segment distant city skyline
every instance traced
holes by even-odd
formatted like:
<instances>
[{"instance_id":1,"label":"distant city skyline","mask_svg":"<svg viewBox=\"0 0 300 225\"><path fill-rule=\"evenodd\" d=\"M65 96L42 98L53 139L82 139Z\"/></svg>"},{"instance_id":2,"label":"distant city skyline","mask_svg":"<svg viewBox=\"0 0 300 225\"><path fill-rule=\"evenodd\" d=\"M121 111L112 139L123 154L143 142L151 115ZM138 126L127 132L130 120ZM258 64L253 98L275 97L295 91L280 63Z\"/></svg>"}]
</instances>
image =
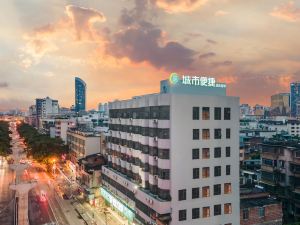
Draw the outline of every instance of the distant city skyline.
<instances>
[{"instance_id":1,"label":"distant city skyline","mask_svg":"<svg viewBox=\"0 0 300 225\"><path fill-rule=\"evenodd\" d=\"M163 79L167 79L172 72L215 77L219 80L228 84L228 95L240 96L243 103L269 105L271 95L281 92L289 92L289 83L300 81L299 43L300 3L295 1L270 0L249 2L234 0L193 0L157 0L153 1L143 0L136 1L132 0L118 2L101 0L97 1L59 0L37 2L32 0L24 1L4 1L0 16L1 34L0 73L0 110L15 108L27 109L33 103L35 98L46 96L59 100L61 105L69 107L74 104L74 95L73 84L74 74L78 74L89 86L87 94L88 101L87 109L97 108L97 103L129 98L144 93L158 92L156 84Z\"/></svg>"}]
</instances>

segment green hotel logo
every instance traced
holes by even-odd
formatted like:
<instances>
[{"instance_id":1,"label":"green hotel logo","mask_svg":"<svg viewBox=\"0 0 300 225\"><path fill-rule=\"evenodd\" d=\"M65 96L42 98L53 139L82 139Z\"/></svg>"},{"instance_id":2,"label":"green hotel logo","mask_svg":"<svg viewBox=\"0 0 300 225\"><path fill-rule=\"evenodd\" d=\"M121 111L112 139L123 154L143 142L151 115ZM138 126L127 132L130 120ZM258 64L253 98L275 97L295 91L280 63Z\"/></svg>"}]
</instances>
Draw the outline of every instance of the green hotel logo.
<instances>
[{"instance_id":1,"label":"green hotel logo","mask_svg":"<svg viewBox=\"0 0 300 225\"><path fill-rule=\"evenodd\" d=\"M178 74L176 73L171 73L170 77L169 78L170 83L173 84L177 84L178 83L180 79Z\"/></svg>"}]
</instances>

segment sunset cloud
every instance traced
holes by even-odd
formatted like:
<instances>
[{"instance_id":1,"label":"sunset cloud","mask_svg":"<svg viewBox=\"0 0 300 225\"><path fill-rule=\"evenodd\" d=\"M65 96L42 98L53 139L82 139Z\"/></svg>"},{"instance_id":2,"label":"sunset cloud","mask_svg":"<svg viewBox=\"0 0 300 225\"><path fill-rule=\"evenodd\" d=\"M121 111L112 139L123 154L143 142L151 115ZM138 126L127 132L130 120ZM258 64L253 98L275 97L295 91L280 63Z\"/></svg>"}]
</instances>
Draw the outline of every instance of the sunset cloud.
<instances>
[{"instance_id":1,"label":"sunset cloud","mask_svg":"<svg viewBox=\"0 0 300 225\"><path fill-rule=\"evenodd\" d=\"M163 31L156 27L151 24L144 22L132 27L122 30L117 33L112 37L112 41L107 44L107 53L119 58L127 57L132 61L137 63L144 62L148 62L152 65L157 68L163 68L167 70L175 70L190 69L192 64L194 60L193 58L196 53L195 51L185 47L179 43L174 41L167 41L164 45L160 45L160 42L163 37Z\"/></svg>"},{"instance_id":2,"label":"sunset cloud","mask_svg":"<svg viewBox=\"0 0 300 225\"><path fill-rule=\"evenodd\" d=\"M273 11L270 14L271 16L276 17L280 19L284 20L288 22L295 22L300 21L300 8L298 8L296 7L294 2L292 1L289 2L281 5L280 6L274 7Z\"/></svg>"},{"instance_id":3,"label":"sunset cloud","mask_svg":"<svg viewBox=\"0 0 300 225\"><path fill-rule=\"evenodd\" d=\"M94 23L98 22L102 22L106 21L106 19L104 15L99 11L93 9L81 7L73 5L70 5L66 6L66 12L69 17L71 20L74 26L76 31L76 35L78 40L81 40L83 34L87 34L90 39L93 39L93 32L92 27Z\"/></svg>"},{"instance_id":4,"label":"sunset cloud","mask_svg":"<svg viewBox=\"0 0 300 225\"><path fill-rule=\"evenodd\" d=\"M199 57L200 59L209 58L216 56L216 53L212 52L210 52L203 54L199 55Z\"/></svg>"},{"instance_id":5,"label":"sunset cloud","mask_svg":"<svg viewBox=\"0 0 300 225\"><path fill-rule=\"evenodd\" d=\"M205 5L205 2L206 4L208 0L152 0L156 5L157 7L161 8L167 12L170 13L177 13L188 12L193 11L197 9L201 6Z\"/></svg>"}]
</instances>

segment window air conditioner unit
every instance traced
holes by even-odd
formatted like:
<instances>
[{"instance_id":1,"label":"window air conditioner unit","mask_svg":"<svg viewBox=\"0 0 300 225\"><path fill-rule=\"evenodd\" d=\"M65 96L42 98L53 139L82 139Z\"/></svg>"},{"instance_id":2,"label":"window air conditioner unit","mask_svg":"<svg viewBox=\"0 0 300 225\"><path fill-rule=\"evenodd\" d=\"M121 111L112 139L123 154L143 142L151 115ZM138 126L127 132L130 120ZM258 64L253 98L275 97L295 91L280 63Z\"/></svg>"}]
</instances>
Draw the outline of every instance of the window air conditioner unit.
<instances>
[{"instance_id":1,"label":"window air conditioner unit","mask_svg":"<svg viewBox=\"0 0 300 225\"><path fill-rule=\"evenodd\" d=\"M154 137L154 141L158 142L156 141L158 141L158 137Z\"/></svg>"},{"instance_id":2,"label":"window air conditioner unit","mask_svg":"<svg viewBox=\"0 0 300 225\"><path fill-rule=\"evenodd\" d=\"M154 123L158 123L158 119L154 119L153 121Z\"/></svg>"},{"instance_id":3,"label":"window air conditioner unit","mask_svg":"<svg viewBox=\"0 0 300 225\"><path fill-rule=\"evenodd\" d=\"M156 160L157 162L158 158L157 156L156 156L154 156L154 160Z\"/></svg>"}]
</instances>

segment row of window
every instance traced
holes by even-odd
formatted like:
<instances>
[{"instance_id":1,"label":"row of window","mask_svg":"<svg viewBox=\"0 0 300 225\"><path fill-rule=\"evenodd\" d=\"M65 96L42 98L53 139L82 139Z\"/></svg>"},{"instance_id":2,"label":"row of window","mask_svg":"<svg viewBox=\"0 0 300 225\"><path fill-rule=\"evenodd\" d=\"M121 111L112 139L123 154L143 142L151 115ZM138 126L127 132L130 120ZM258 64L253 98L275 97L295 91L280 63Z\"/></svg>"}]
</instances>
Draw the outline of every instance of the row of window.
<instances>
[{"instance_id":1,"label":"row of window","mask_svg":"<svg viewBox=\"0 0 300 225\"><path fill-rule=\"evenodd\" d=\"M201 157L203 159L210 159L210 148L202 148L202 152ZM194 148L196 149L192 149L192 158L193 160L198 159L200 159L200 149L198 148ZM215 147L214 150L214 158L221 158L222 156L222 148L220 147ZM231 149L230 147L226 147L225 150L225 157L230 157L231 155Z\"/></svg>"},{"instance_id":2,"label":"row of window","mask_svg":"<svg viewBox=\"0 0 300 225\"><path fill-rule=\"evenodd\" d=\"M209 178L210 176L210 167L202 167L202 178ZM222 175L221 170L221 166L215 166L214 169L214 177L218 177ZM200 168L193 168L193 179L199 179L200 177ZM230 165L226 165L225 169L225 173L226 175L230 175L231 173L231 167Z\"/></svg>"},{"instance_id":3,"label":"row of window","mask_svg":"<svg viewBox=\"0 0 300 225\"><path fill-rule=\"evenodd\" d=\"M163 139L169 139L169 128L155 128L149 127L135 126L129 125L113 124L109 124L109 129L115 131L125 132L128 133L139 134L143 136L156 137Z\"/></svg>"},{"instance_id":4,"label":"row of window","mask_svg":"<svg viewBox=\"0 0 300 225\"><path fill-rule=\"evenodd\" d=\"M213 206L213 216L218 216L222 214L222 205L220 204L218 204ZM211 216L211 207L207 206L208 207L202 207L202 218L206 218ZM223 207L223 213L226 214L232 214L232 207L231 203L225 203ZM187 210L185 209L181 210L179 210L179 221L182 221L187 220ZM193 208L192 211L192 219L196 219L200 218L200 208ZM226 224L224 225L228 225L230 224Z\"/></svg>"},{"instance_id":5,"label":"row of window","mask_svg":"<svg viewBox=\"0 0 300 225\"><path fill-rule=\"evenodd\" d=\"M208 107L202 107L202 120L210 120L210 108ZM222 114L222 108L220 107L214 107L214 120L221 120ZM193 121L194 120L199 120L200 118L200 107L193 107L192 114ZM229 108L224 108L224 112L223 114L224 120L230 120L231 118L231 109Z\"/></svg>"},{"instance_id":6,"label":"row of window","mask_svg":"<svg viewBox=\"0 0 300 225\"><path fill-rule=\"evenodd\" d=\"M211 135L210 134L210 129L202 129L202 140L209 140ZM217 128L215 129L214 130L214 139L221 139L222 137L222 129L218 128ZM200 129L193 129L193 140L199 140L200 138ZM231 135L231 130L230 128L226 128L226 135L225 133L226 139L230 139Z\"/></svg>"},{"instance_id":7,"label":"row of window","mask_svg":"<svg viewBox=\"0 0 300 225\"><path fill-rule=\"evenodd\" d=\"M202 198L209 197L210 197L210 186L205 186L201 188L201 194L200 191L200 187L192 188L191 194L191 198L194 199L200 198L200 195ZM188 200L187 199L187 190L185 189L180 189L182 190L178 190L178 201ZM213 194L214 196L223 194L222 193L222 185L220 184L217 184L213 185ZM223 187L224 194L228 194L232 193L232 187L231 183L224 183L224 189Z\"/></svg>"},{"instance_id":8,"label":"row of window","mask_svg":"<svg viewBox=\"0 0 300 225\"><path fill-rule=\"evenodd\" d=\"M156 119L169 120L170 116L170 106L166 105L164 106L152 106L137 108L131 108L115 109L111 109L109 110L109 114L110 118L124 118L143 119Z\"/></svg>"},{"instance_id":9,"label":"row of window","mask_svg":"<svg viewBox=\"0 0 300 225\"><path fill-rule=\"evenodd\" d=\"M131 141L132 140L123 139L115 137L108 137L108 143L111 143L132 149L138 150L142 152L144 154L148 154L151 156L157 156L162 159L169 159L169 149L163 149L156 147L145 145L144 145L139 142ZM107 147L110 148L110 146Z\"/></svg>"}]
</instances>

